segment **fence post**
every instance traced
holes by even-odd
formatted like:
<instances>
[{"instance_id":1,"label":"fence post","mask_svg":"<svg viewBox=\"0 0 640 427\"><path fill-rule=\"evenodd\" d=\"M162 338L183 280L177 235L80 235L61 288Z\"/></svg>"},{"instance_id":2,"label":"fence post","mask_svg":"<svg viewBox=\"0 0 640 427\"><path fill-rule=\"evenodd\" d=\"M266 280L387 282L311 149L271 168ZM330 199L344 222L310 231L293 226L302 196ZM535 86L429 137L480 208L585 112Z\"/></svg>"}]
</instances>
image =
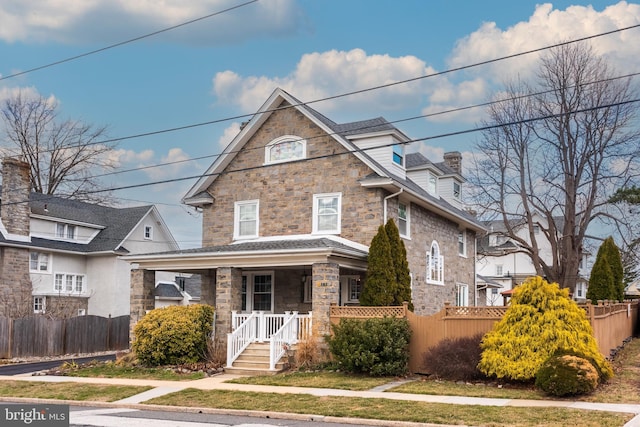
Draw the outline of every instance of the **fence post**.
<instances>
[{"instance_id":1,"label":"fence post","mask_svg":"<svg viewBox=\"0 0 640 427\"><path fill-rule=\"evenodd\" d=\"M405 301L403 303L403 317L406 318L407 318L408 308L408 303L409 302Z\"/></svg>"}]
</instances>

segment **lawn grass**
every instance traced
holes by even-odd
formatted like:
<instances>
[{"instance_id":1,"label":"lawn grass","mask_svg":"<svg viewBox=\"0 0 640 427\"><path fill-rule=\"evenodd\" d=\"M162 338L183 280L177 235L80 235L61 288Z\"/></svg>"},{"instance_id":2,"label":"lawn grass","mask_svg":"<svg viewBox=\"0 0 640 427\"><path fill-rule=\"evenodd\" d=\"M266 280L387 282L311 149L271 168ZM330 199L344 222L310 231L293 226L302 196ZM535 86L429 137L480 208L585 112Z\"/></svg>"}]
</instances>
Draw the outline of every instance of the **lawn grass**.
<instances>
[{"instance_id":1,"label":"lawn grass","mask_svg":"<svg viewBox=\"0 0 640 427\"><path fill-rule=\"evenodd\" d=\"M66 382L62 383L50 383L3 380L0 383L0 396L11 397L49 399L83 401L112 402L126 398L151 389L153 387L141 386L131 386L70 383Z\"/></svg>"},{"instance_id":2,"label":"lawn grass","mask_svg":"<svg viewBox=\"0 0 640 427\"><path fill-rule=\"evenodd\" d=\"M375 387L386 384L397 379L392 377L372 377L361 375L350 375L339 372L313 371L315 372L292 372L275 375L247 377L239 378L227 381L231 383L282 386L288 386L337 389L360 391L369 390Z\"/></svg>"},{"instance_id":3,"label":"lawn grass","mask_svg":"<svg viewBox=\"0 0 640 427\"><path fill-rule=\"evenodd\" d=\"M208 391L191 388L144 402L146 404L227 409L266 411L368 419L406 421L422 423L477 425L488 426L531 426L558 427L567 425L567 420L571 420L571 424L587 427L595 427L622 426L634 416L630 414L613 413L562 408L532 408L445 404L369 398L323 397L301 394L283 394L214 390Z\"/></svg>"},{"instance_id":4,"label":"lawn grass","mask_svg":"<svg viewBox=\"0 0 640 427\"><path fill-rule=\"evenodd\" d=\"M64 375L74 377L113 378L146 379L157 380L180 381L186 381L200 379L205 377L204 372L177 373L171 369L159 368L149 368L138 366L124 366L110 361L105 363L92 363L64 369Z\"/></svg>"}]
</instances>

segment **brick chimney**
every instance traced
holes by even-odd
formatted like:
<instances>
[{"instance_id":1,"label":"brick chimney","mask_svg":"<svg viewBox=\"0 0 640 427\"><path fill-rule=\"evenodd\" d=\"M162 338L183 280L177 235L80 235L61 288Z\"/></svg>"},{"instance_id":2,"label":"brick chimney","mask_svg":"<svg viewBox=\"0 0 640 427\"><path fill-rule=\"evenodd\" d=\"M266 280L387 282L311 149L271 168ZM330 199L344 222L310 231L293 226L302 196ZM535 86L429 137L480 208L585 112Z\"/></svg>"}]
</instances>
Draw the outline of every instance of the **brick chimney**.
<instances>
[{"instance_id":1,"label":"brick chimney","mask_svg":"<svg viewBox=\"0 0 640 427\"><path fill-rule=\"evenodd\" d=\"M22 161L10 158L5 158L2 162L2 189L0 209L0 218L8 233L19 235L28 236L30 231L30 217L29 196L31 191L30 180L30 168L29 164Z\"/></svg>"},{"instance_id":2,"label":"brick chimney","mask_svg":"<svg viewBox=\"0 0 640 427\"><path fill-rule=\"evenodd\" d=\"M448 152L443 155L444 163L450 168L456 172L460 175L462 175L462 156L460 152L456 151L452 152Z\"/></svg>"}]
</instances>

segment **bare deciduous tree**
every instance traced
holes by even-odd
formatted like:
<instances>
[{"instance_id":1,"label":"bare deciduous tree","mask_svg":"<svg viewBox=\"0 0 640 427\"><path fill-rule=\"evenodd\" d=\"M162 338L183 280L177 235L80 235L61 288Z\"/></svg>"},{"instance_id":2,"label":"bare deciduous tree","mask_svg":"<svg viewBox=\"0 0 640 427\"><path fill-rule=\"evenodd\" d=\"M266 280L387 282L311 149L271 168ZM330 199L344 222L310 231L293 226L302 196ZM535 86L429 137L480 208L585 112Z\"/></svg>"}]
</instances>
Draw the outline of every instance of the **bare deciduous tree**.
<instances>
[{"instance_id":1,"label":"bare deciduous tree","mask_svg":"<svg viewBox=\"0 0 640 427\"><path fill-rule=\"evenodd\" d=\"M603 58L596 55L587 44L575 43L560 46L541 58L536 79L530 84L520 81L507 85L500 102L490 105L486 130L477 145L478 152L470 180L475 185L478 208L489 219L501 218L509 238L518 243L521 251L529 254L538 275L574 290L588 227L599 218L612 218L607 200L612 191L628 182L638 151L638 133L633 127L636 107L634 103L635 93L628 79L616 79ZM540 254L541 238L549 241L552 259L544 259ZM528 239L517 237L517 227L527 227ZM535 212L545 218L544 223L535 223Z\"/></svg>"},{"instance_id":2,"label":"bare deciduous tree","mask_svg":"<svg viewBox=\"0 0 640 427\"><path fill-rule=\"evenodd\" d=\"M58 120L58 104L54 101L41 96L31 97L20 94L5 100L0 111L4 124L5 142L3 146L4 155L20 157L31 165L32 190L41 193L94 202L106 202L110 200L108 192L94 193L103 186L95 175L102 171L112 169L107 155L114 148L116 144L99 142L105 135L106 127L97 127L73 120Z\"/></svg>"}]
</instances>

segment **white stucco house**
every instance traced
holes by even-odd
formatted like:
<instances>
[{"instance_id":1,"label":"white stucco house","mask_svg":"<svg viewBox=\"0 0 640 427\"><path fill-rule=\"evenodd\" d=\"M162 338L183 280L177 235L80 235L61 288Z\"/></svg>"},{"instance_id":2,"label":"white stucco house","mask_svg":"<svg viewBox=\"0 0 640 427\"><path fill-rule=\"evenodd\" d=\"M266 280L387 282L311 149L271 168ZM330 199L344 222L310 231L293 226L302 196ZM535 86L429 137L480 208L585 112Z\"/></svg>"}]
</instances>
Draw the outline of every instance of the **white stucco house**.
<instances>
[{"instance_id":1,"label":"white stucco house","mask_svg":"<svg viewBox=\"0 0 640 427\"><path fill-rule=\"evenodd\" d=\"M16 309L29 303L34 313L46 313L68 317L75 315L120 316L130 314L130 264L120 258L124 255L177 250L179 247L156 207L152 205L125 208L103 206L29 191L28 164L15 162L3 162L3 180L0 205L2 220L0 224L0 260L2 264L2 279L0 283L0 315L11 315L13 311L24 316L26 308ZM176 274L159 272L157 278L173 280Z\"/></svg>"},{"instance_id":2,"label":"white stucco house","mask_svg":"<svg viewBox=\"0 0 640 427\"><path fill-rule=\"evenodd\" d=\"M478 289L482 289L482 297L488 306L500 306L508 303L510 292L513 288L528 278L537 274L531 258L522 250L517 242L506 235L506 228L502 220L484 222L488 232L477 240L477 281ZM575 291L572 296L574 300L581 302L586 301L586 294L591 263L589 254L584 254L580 264L579 276ZM539 228L546 227L546 218L536 213L534 217L534 223L541 225L533 227L539 249L539 254L545 262L551 263L552 256L551 245ZM530 243L528 227L523 224L513 224L518 236Z\"/></svg>"}]
</instances>

